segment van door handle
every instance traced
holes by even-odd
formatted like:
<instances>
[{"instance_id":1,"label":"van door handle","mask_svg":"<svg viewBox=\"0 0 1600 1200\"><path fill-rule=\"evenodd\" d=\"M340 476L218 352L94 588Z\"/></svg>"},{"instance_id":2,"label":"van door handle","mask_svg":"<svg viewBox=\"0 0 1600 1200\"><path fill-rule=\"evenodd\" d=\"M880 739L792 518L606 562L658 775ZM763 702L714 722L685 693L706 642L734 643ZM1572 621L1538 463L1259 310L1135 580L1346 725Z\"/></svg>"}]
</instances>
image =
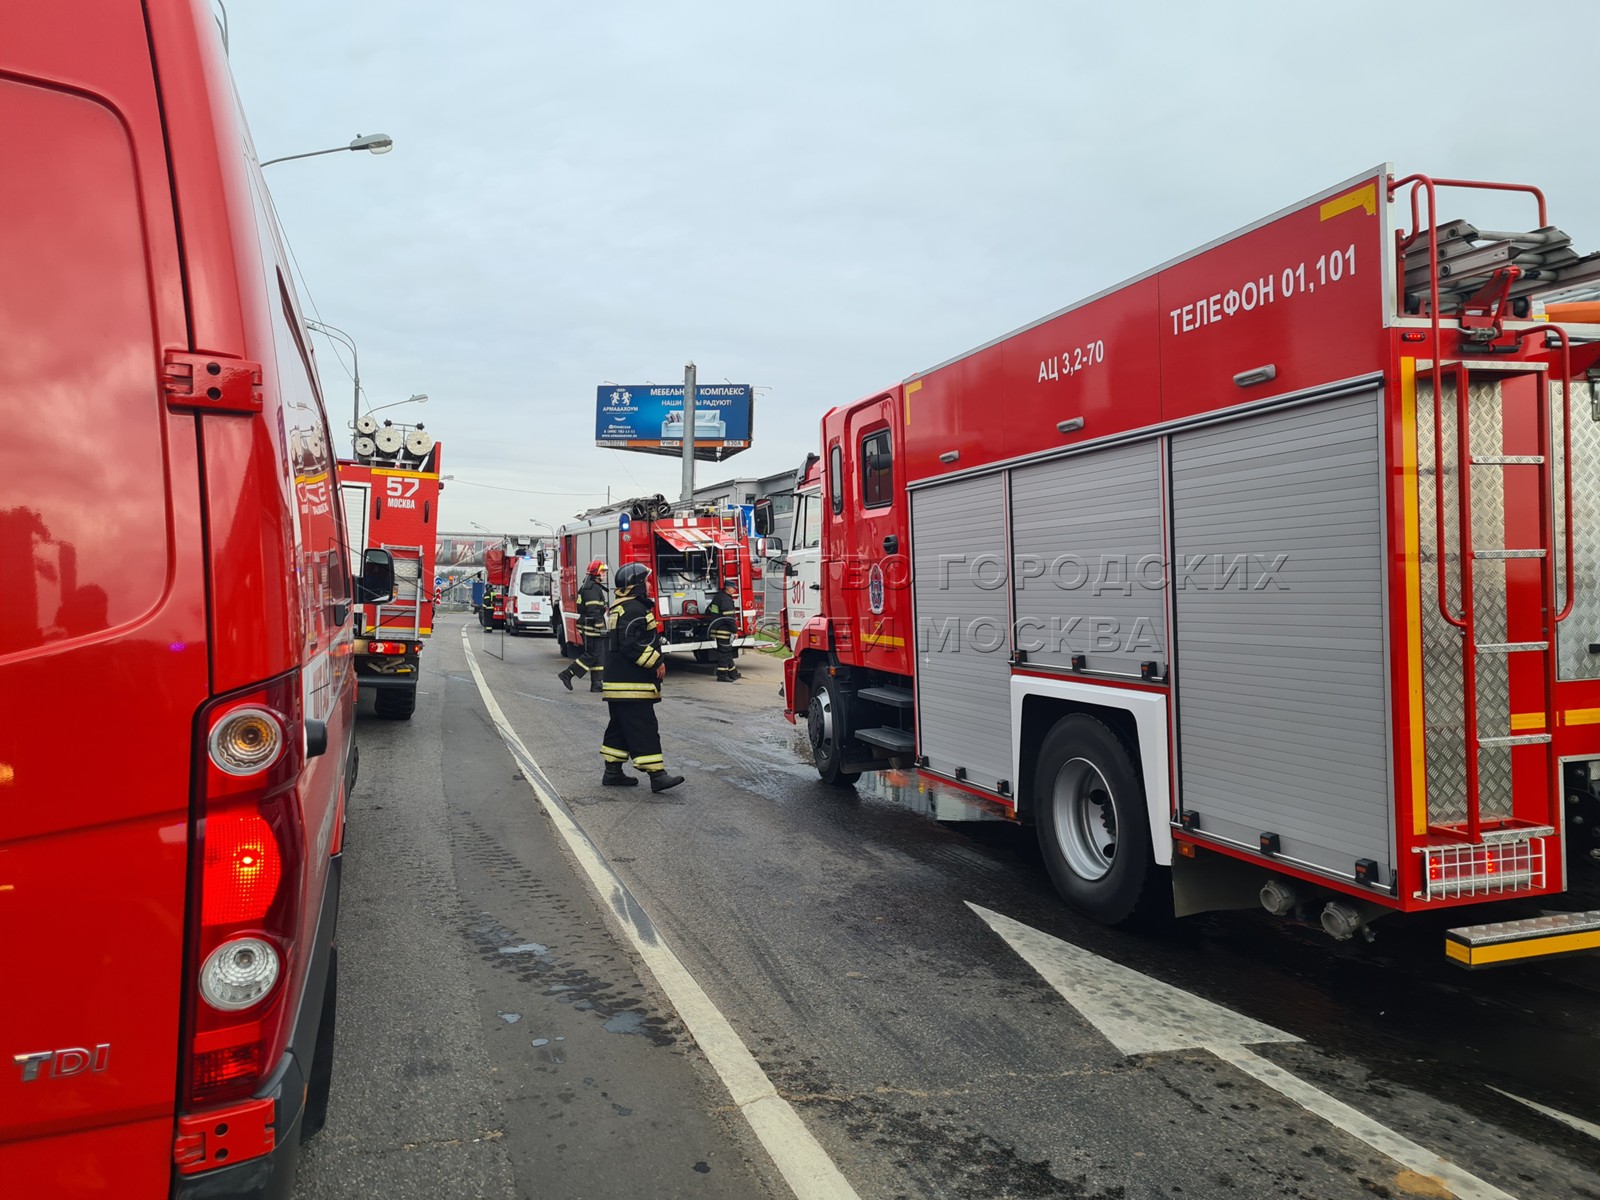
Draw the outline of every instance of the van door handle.
<instances>
[{"instance_id":1,"label":"van door handle","mask_svg":"<svg viewBox=\"0 0 1600 1200\"><path fill-rule=\"evenodd\" d=\"M308 758L319 756L326 752L328 745L328 735L327 726L324 721L308 718L305 722L306 746L306 754Z\"/></svg>"},{"instance_id":2,"label":"van door handle","mask_svg":"<svg viewBox=\"0 0 1600 1200\"><path fill-rule=\"evenodd\" d=\"M810 590L817 591L821 591L821 584L813 583L809 585Z\"/></svg>"},{"instance_id":3,"label":"van door handle","mask_svg":"<svg viewBox=\"0 0 1600 1200\"><path fill-rule=\"evenodd\" d=\"M883 540L883 547L886 553L892 555L897 554L898 550L898 535L888 535Z\"/></svg>"}]
</instances>

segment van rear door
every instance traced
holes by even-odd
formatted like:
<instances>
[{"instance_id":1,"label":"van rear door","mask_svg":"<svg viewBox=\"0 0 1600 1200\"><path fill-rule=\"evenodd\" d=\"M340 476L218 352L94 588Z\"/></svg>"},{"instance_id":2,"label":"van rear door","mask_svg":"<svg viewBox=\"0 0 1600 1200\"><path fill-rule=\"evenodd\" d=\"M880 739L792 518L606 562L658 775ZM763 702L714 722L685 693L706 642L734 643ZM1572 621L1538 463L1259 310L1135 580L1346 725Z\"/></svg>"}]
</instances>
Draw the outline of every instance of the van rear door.
<instances>
[{"instance_id":1,"label":"van rear door","mask_svg":"<svg viewBox=\"0 0 1600 1200\"><path fill-rule=\"evenodd\" d=\"M170 1181L182 994L193 721L208 694L209 673L195 416L167 409L161 383L165 350L187 346L184 302L165 148L142 4L97 4L87 37L82 12L57 0L8 0L0 9L0 122L6 149L0 172L0 337L0 582L0 964L0 1190L14 1196L165 1195Z\"/></svg>"}]
</instances>

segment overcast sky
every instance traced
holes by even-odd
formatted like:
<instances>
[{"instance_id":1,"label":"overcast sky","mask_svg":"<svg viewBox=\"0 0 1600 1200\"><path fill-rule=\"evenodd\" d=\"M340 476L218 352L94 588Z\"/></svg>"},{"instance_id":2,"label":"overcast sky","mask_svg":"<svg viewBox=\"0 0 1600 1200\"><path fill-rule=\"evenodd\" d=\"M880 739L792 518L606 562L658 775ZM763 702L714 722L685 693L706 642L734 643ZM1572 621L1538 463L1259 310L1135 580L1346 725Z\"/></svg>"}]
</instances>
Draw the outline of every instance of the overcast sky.
<instances>
[{"instance_id":1,"label":"overcast sky","mask_svg":"<svg viewBox=\"0 0 1600 1200\"><path fill-rule=\"evenodd\" d=\"M1538 182L1580 252L1600 247L1600 168L1587 132L1593 83L1568 50L1596 45L1600 3L1439 3L1035 2L546 3L541 0L231 0L231 60L262 159L342 144L360 132L394 136L390 155L336 154L268 167L268 181L309 290L308 308L355 337L369 406L427 392L430 402L386 415L423 422L445 445L443 526L527 532L616 494L678 493L676 461L593 446L595 387L601 383L679 382L692 359L702 381L757 384L754 449L699 469L699 482L792 469L815 444L820 415L1387 160L1403 172ZM350 417L351 381L324 338L317 345L337 439Z\"/></svg>"}]
</instances>

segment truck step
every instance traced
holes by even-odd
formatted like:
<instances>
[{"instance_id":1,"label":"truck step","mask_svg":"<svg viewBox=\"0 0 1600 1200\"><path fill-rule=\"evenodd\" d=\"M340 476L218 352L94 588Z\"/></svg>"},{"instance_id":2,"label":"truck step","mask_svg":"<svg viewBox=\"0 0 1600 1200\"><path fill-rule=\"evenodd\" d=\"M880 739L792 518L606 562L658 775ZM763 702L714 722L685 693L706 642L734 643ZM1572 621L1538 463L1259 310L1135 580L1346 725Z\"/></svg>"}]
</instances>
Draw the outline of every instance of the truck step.
<instances>
[{"instance_id":1,"label":"truck step","mask_svg":"<svg viewBox=\"0 0 1600 1200\"><path fill-rule=\"evenodd\" d=\"M911 689L895 686L883 685L863 688L856 693L857 698L890 707L908 710L915 706L914 694Z\"/></svg>"},{"instance_id":2,"label":"truck step","mask_svg":"<svg viewBox=\"0 0 1600 1200\"><path fill-rule=\"evenodd\" d=\"M897 755L911 754L915 748L915 740L912 733L896 728L878 727L855 731L854 736L857 740Z\"/></svg>"},{"instance_id":3,"label":"truck step","mask_svg":"<svg viewBox=\"0 0 1600 1200\"><path fill-rule=\"evenodd\" d=\"M1600 910L1584 912L1547 914L1537 917L1454 928L1446 932L1445 949L1447 957L1463 967L1479 968L1538 958L1564 956L1600 950Z\"/></svg>"}]
</instances>

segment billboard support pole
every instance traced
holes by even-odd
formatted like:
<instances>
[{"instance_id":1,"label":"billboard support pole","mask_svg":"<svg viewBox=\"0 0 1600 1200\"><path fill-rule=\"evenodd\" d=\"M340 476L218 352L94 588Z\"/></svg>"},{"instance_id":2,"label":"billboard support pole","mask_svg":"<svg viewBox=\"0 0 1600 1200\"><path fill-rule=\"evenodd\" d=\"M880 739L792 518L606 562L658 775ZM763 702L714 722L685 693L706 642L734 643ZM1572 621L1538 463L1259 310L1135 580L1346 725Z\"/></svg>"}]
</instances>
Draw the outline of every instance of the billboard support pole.
<instances>
[{"instance_id":1,"label":"billboard support pole","mask_svg":"<svg viewBox=\"0 0 1600 1200\"><path fill-rule=\"evenodd\" d=\"M682 430L683 443L682 494L680 503L686 514L692 510L694 501L695 477L695 417L696 365L691 362L685 366L684 387L684 404Z\"/></svg>"}]
</instances>

